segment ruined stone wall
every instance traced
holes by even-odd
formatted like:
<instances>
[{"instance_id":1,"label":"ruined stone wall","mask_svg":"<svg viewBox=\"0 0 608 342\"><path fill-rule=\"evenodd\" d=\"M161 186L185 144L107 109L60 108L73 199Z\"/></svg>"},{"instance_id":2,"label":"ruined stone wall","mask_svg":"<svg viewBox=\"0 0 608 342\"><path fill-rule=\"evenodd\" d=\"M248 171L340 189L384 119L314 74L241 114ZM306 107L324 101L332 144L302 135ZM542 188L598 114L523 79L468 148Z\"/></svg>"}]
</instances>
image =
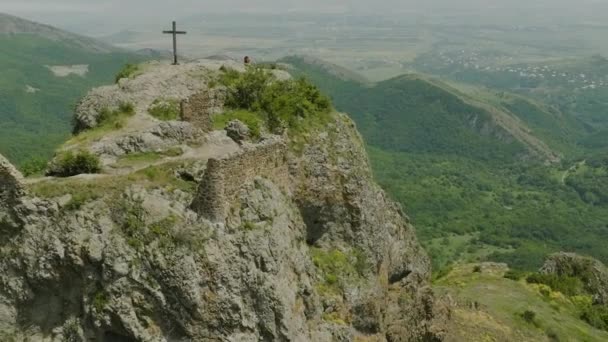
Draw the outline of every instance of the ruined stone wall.
<instances>
[{"instance_id":1,"label":"ruined stone wall","mask_svg":"<svg viewBox=\"0 0 608 342\"><path fill-rule=\"evenodd\" d=\"M198 192L192 206L197 213L213 221L222 221L227 217L231 202L235 199L244 183L253 181L258 176L268 178L281 187L287 190L289 174L287 162L287 147L283 139L279 137L263 141L259 144L245 147L243 151L225 157L221 159L210 159L207 164L207 169L199 187Z\"/></svg>"},{"instance_id":2,"label":"ruined stone wall","mask_svg":"<svg viewBox=\"0 0 608 342\"><path fill-rule=\"evenodd\" d=\"M180 107L181 115L181 119L190 123L206 132L213 130L213 125L212 116L221 113L224 108L225 96L225 90L219 89L206 89L193 95L187 99L182 101Z\"/></svg>"},{"instance_id":3,"label":"ruined stone wall","mask_svg":"<svg viewBox=\"0 0 608 342\"><path fill-rule=\"evenodd\" d=\"M7 159L0 155L0 205L8 205L12 204L17 197L21 195L23 191L22 180L22 175Z\"/></svg>"}]
</instances>

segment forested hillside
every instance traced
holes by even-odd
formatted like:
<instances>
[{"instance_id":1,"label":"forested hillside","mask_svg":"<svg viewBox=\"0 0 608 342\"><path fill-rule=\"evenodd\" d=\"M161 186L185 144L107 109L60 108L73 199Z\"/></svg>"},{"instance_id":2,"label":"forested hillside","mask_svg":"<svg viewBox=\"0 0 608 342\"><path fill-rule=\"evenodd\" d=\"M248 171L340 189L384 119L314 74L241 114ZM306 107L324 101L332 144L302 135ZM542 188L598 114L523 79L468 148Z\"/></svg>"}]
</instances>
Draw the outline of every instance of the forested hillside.
<instances>
[{"instance_id":1,"label":"forested hillside","mask_svg":"<svg viewBox=\"0 0 608 342\"><path fill-rule=\"evenodd\" d=\"M125 63L141 61L142 57L124 51L108 50L108 46L104 44L96 46L94 41L13 17L2 15L0 21L0 56L0 69L2 73L0 80L0 152L19 165L33 158L47 159L57 145L63 141L70 134L73 106L92 87L113 82L115 75Z\"/></svg>"},{"instance_id":2,"label":"forested hillside","mask_svg":"<svg viewBox=\"0 0 608 342\"><path fill-rule=\"evenodd\" d=\"M432 257L437 270L456 260L490 260L505 261L517 268L532 270L537 268L548 253L563 250L592 255L604 261L608 261L608 254L602 242L607 238L608 211L604 201L606 165L594 158L591 165L581 159L583 154L573 142L582 137L570 117L520 95L502 93L468 99L446 85L417 76L405 76L371 85L340 78L315 65L296 57L283 59L299 73L308 77L331 96L338 109L352 114L367 142L376 176L381 184L407 209ZM489 118L496 113L506 114L517 122L517 126L563 159L549 164L541 155L526 154L527 142L507 134ZM479 120L486 119L488 124L479 126Z\"/></svg>"}]
</instances>

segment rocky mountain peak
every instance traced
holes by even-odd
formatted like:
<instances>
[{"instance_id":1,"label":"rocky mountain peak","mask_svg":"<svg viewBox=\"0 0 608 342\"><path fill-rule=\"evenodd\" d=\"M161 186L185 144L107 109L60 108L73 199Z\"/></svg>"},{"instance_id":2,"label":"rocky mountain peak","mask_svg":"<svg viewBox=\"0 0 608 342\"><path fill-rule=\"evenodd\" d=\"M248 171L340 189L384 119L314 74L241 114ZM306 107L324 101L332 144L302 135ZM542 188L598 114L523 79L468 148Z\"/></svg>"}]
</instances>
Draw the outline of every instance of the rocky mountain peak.
<instances>
[{"instance_id":1,"label":"rocky mountain peak","mask_svg":"<svg viewBox=\"0 0 608 342\"><path fill-rule=\"evenodd\" d=\"M115 85L94 89L82 100L76 111L77 134L59 150L49 173L67 177L50 177L21 180L12 167L0 159L0 180L4 195L0 198L2 223L0 295L0 336L3 340L94 341L351 341L355 340L410 341L441 339L448 309L436 300L429 286L430 264L406 215L373 181L363 143L352 121L345 115L328 110L289 121L264 113L235 108L235 94L246 95L249 77L257 77L264 86L252 85L261 94L305 88L306 93L291 93L291 100L302 96L326 109L324 100L311 88L282 71L247 70L235 62L205 60L173 67L154 62L133 69ZM281 101L281 112L300 114Z\"/></svg>"}]
</instances>

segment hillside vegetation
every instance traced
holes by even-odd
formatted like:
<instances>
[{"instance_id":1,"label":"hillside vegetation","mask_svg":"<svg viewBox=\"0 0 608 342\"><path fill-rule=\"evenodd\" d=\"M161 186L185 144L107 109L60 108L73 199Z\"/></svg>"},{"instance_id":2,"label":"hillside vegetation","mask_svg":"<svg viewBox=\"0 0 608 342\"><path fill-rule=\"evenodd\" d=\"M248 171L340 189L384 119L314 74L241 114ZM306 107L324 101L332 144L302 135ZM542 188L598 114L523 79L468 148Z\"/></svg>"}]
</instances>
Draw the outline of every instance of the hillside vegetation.
<instances>
[{"instance_id":1,"label":"hillside vegetation","mask_svg":"<svg viewBox=\"0 0 608 342\"><path fill-rule=\"evenodd\" d=\"M0 34L0 69L2 73L0 80L0 152L19 165L33 158L48 159L57 146L68 137L71 130L71 120L74 104L91 88L99 85L113 82L115 75L125 63L143 60L138 56L130 53L118 51L108 51L106 45L94 46L92 40L86 39L79 41L72 35L44 26L43 35L39 30L32 33L15 32L14 27L9 34ZM84 70L69 74L70 68L75 65L83 66ZM64 67L67 75L50 70L54 66ZM0 28L8 19L17 20L13 17L0 16Z\"/></svg>"},{"instance_id":2,"label":"hillside vegetation","mask_svg":"<svg viewBox=\"0 0 608 342\"><path fill-rule=\"evenodd\" d=\"M338 110L348 112L354 118L368 145L368 150L377 179L390 194L404 205L418 229L418 233L433 258L436 271L457 260L492 260L508 262L512 267L530 270L538 269L547 253L563 250L581 252L608 262L608 254L604 246L608 213L602 199L606 190L602 182L606 169L605 164L594 162L592 167L582 162L580 152L572 143L579 133L570 124L573 118L520 95L500 94L451 86L416 76L405 76L370 85L336 77L324 69L295 56L283 60L294 68L296 72L307 76L331 96ZM543 156L563 155L562 162L548 164L538 152L537 146L551 150Z\"/></svg>"},{"instance_id":3,"label":"hillside vegetation","mask_svg":"<svg viewBox=\"0 0 608 342\"><path fill-rule=\"evenodd\" d=\"M514 272L499 264L466 264L455 267L444 277L435 282L435 289L439 292L456 298L456 307L453 312L453 317L448 341L595 341L604 341L608 339L608 332L593 327L582 319L586 299L582 297L572 297L543 284L528 282L523 276L513 279Z\"/></svg>"}]
</instances>

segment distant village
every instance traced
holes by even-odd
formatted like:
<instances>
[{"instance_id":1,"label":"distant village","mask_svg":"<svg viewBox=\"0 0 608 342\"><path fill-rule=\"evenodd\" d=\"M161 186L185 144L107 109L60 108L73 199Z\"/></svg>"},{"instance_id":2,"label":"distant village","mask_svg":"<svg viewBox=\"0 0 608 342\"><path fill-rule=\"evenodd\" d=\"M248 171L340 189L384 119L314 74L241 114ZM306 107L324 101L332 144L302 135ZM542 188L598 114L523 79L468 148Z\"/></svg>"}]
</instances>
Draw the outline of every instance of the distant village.
<instances>
[{"instance_id":1,"label":"distant village","mask_svg":"<svg viewBox=\"0 0 608 342\"><path fill-rule=\"evenodd\" d=\"M507 65L515 61L513 57L493 55L484 55L477 52L468 52L464 50L458 51L440 52L433 61L434 65L426 62L422 66L435 68L450 66L462 67L475 70L489 72L503 72L515 74L522 78L529 79L535 79L544 81L570 84L576 90L591 90L601 88L608 87L608 75L592 75L584 73L580 73L566 72L562 70L557 70L548 65ZM440 65L436 65L438 61Z\"/></svg>"}]
</instances>

